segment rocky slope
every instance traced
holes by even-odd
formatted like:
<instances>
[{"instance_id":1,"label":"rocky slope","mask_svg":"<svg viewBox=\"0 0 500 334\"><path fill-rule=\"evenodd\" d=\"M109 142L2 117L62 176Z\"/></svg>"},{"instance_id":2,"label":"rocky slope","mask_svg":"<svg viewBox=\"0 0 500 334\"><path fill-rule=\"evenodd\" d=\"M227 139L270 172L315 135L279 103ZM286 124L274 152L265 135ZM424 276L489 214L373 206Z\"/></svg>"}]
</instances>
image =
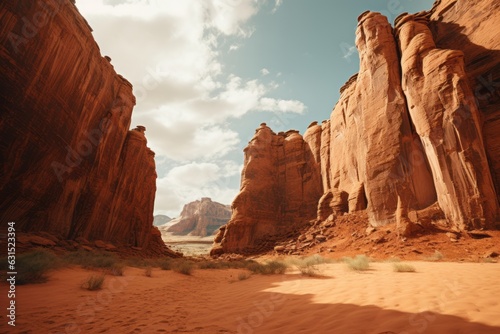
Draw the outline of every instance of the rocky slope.
<instances>
[{"instance_id":1,"label":"rocky slope","mask_svg":"<svg viewBox=\"0 0 500 334\"><path fill-rule=\"evenodd\" d=\"M156 178L154 153L148 148L142 125L129 131L132 111L135 101L131 84L115 72L108 57L102 57L88 25L71 0L30 3L26 2L3 2L0 6L1 73L0 102L2 106L0 117L0 157L1 163L0 194L0 221L15 221L17 231L35 233L44 232L63 245L66 239L79 240L86 244L94 240L111 243L118 247L133 247L143 250L144 254L161 254L168 251L161 239L159 231L152 226Z\"/></svg>"},{"instance_id":2,"label":"rocky slope","mask_svg":"<svg viewBox=\"0 0 500 334\"><path fill-rule=\"evenodd\" d=\"M203 237L213 235L220 227L228 222L231 216L231 209L226 205L217 202L213 202L210 198L203 198L184 205L181 215L170 222L172 225L165 230L168 232L172 232L176 235L190 235Z\"/></svg>"},{"instance_id":3,"label":"rocky slope","mask_svg":"<svg viewBox=\"0 0 500 334\"><path fill-rule=\"evenodd\" d=\"M289 137L273 134L269 128L262 125L246 149L241 191L233 203L233 216L217 237L211 254L252 252L267 249L280 240L297 233L297 229L313 228L319 231L310 235L309 245L329 239L318 232L327 228L334 228L337 217L363 211L370 227L391 226L398 236L410 236L422 230L432 230L431 225L454 231L497 228L499 224L500 164L500 103L499 92L500 60L497 22L500 17L499 4L492 0L463 2L454 0L437 1L431 11L398 16L394 29L380 13L364 12L358 19L356 42L360 58L360 70L341 89L341 96L329 119L320 125L312 123L302 138L297 132L293 134L298 149L285 150L282 143Z\"/></svg>"}]
</instances>

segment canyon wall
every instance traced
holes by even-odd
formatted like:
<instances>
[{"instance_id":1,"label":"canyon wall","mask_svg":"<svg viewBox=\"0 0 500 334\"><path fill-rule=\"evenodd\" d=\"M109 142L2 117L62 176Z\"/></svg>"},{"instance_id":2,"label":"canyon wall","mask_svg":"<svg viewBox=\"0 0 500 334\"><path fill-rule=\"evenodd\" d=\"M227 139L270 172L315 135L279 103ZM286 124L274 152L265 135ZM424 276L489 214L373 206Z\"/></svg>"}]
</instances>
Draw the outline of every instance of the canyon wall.
<instances>
[{"instance_id":1,"label":"canyon wall","mask_svg":"<svg viewBox=\"0 0 500 334\"><path fill-rule=\"evenodd\" d=\"M256 131L254 136L244 151L245 157L241 180L240 192L232 203L232 217L228 224L222 227L215 239L216 244L212 250L213 255L228 252L236 252L247 253L259 251L273 245L271 239L275 236L290 233L305 221L315 218L316 214L316 204L322 193L319 169L310 145L297 131L291 130L286 133L274 133L264 122Z\"/></svg>"},{"instance_id":2,"label":"canyon wall","mask_svg":"<svg viewBox=\"0 0 500 334\"><path fill-rule=\"evenodd\" d=\"M1 167L0 190L0 218L2 222L15 221L17 230L28 232L47 232L61 239L79 239L108 241L118 246L129 246L142 248L145 254L160 254L167 251L156 228L152 227L156 177L154 154L147 146L144 126L129 130L132 110L135 102L131 84L115 72L108 57L102 57L87 22L79 13L73 2L68 0L51 0L43 2L5 1L0 5L1 75L0 100L2 108L0 116L0 153Z\"/></svg>"},{"instance_id":3,"label":"canyon wall","mask_svg":"<svg viewBox=\"0 0 500 334\"><path fill-rule=\"evenodd\" d=\"M171 226L166 229L167 232L171 232L177 235L190 235L203 237L213 235L220 227L228 222L231 217L231 210L229 206L213 201L209 198L203 198L185 205L179 217L175 218L170 222Z\"/></svg>"},{"instance_id":4,"label":"canyon wall","mask_svg":"<svg viewBox=\"0 0 500 334\"><path fill-rule=\"evenodd\" d=\"M500 42L497 37L500 5L493 1L466 1L447 0L436 2L430 11L413 14L402 14L396 19L394 29L380 13L366 12L359 16L355 42L360 58L360 72L351 77L341 89L341 95L328 120L320 124L312 123L304 135L309 158L300 160L311 177L307 196L303 198L301 211L282 209L288 195L304 192L304 178L278 178L277 170L286 169L286 162L297 156L295 151L280 156L273 153L279 145L270 128L261 127L246 149L241 191L233 203L233 216L216 239L212 254L227 252L243 252L289 232L286 221L304 225L311 219L318 221L334 220L336 216L363 210L367 212L368 224L375 227L393 224L400 234L408 236L431 223L457 231L498 227L500 183Z\"/></svg>"}]
</instances>

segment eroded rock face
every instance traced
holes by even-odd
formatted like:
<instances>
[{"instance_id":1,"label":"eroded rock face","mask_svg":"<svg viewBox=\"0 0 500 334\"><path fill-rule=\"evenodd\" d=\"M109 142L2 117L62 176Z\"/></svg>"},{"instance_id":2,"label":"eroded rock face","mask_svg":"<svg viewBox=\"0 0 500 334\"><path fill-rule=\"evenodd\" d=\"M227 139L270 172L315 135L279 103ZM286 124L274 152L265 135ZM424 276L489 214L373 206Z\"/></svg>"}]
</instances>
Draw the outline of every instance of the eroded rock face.
<instances>
[{"instance_id":1,"label":"eroded rock face","mask_svg":"<svg viewBox=\"0 0 500 334\"><path fill-rule=\"evenodd\" d=\"M273 246L269 241L275 236L290 232L299 225L316 217L316 205L322 193L320 172L311 147L297 131L289 131L284 134L275 134L266 124L262 124L244 151L245 158L241 182L240 192L232 203L233 214L230 221L218 234L212 254L238 252L242 253L259 251Z\"/></svg>"},{"instance_id":2,"label":"eroded rock face","mask_svg":"<svg viewBox=\"0 0 500 334\"><path fill-rule=\"evenodd\" d=\"M156 176L153 152L148 148L144 134L145 128L140 126L129 131L132 110L135 102L131 84L115 72L108 59L102 57L89 26L71 1L53 1L41 2L3 2L0 6L1 74L0 100L2 107L0 118L0 159L2 163L2 176L0 180L0 220L14 221L20 230L30 232L44 231L65 239L107 240L117 245L125 245L142 248L145 253L160 254L166 250L158 230L152 227Z\"/></svg>"},{"instance_id":3,"label":"eroded rock face","mask_svg":"<svg viewBox=\"0 0 500 334\"><path fill-rule=\"evenodd\" d=\"M221 226L227 223L231 217L231 210L229 206L217 202L213 202L210 198L201 198L203 199L186 204L183 208L180 217L174 219L170 222L174 224L167 229L168 232L172 232L177 235L190 235L203 237L215 234Z\"/></svg>"},{"instance_id":4,"label":"eroded rock face","mask_svg":"<svg viewBox=\"0 0 500 334\"><path fill-rule=\"evenodd\" d=\"M464 65L463 52L458 50L438 49L428 25L429 21L426 12L415 15L404 14L396 19L396 29L402 57L401 62L403 74L402 86L408 101L409 110L415 129L423 144L432 172L439 205L452 225L459 229L491 227L497 215L497 200L484 147L480 116L473 92L469 85Z\"/></svg>"},{"instance_id":5,"label":"eroded rock face","mask_svg":"<svg viewBox=\"0 0 500 334\"><path fill-rule=\"evenodd\" d=\"M320 125L312 123L304 135L312 156L307 163L313 174L320 169L321 187L315 181L314 198L320 188L322 193L314 205L318 221L328 222L346 213L361 211L368 217L369 224L376 227L394 223L400 234L408 235L431 224L439 224L458 231L497 227L499 217L500 157L500 44L498 37L499 6L494 0L478 1L438 0L430 11L412 15L404 14L397 18L394 30L385 17L378 13L366 12L360 15L355 38L360 58L360 72L351 77L341 89L341 96L329 119ZM219 239L223 242L214 248L214 252L245 251L245 247L233 246L224 248L224 244L243 245L248 249L256 245L253 235L277 235L282 207L266 201L258 202L258 197L282 200L292 186L275 187L273 163L276 159L267 148L280 146L270 130L261 127L245 152L245 169L242 178L242 190L233 204L234 216ZM248 203L258 203L263 209L257 215ZM298 189L297 179L290 181ZM255 165L249 168L256 161L267 161ZM290 214L286 220L294 221Z\"/></svg>"}]
</instances>

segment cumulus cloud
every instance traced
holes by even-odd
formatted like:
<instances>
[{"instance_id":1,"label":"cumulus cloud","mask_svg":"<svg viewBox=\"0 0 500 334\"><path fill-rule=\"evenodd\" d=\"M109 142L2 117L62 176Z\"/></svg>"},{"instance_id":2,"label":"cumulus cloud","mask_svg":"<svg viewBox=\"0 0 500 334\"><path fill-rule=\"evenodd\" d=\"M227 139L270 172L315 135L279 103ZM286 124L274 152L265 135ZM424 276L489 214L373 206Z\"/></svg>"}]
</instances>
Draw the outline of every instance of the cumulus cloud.
<instances>
[{"instance_id":1,"label":"cumulus cloud","mask_svg":"<svg viewBox=\"0 0 500 334\"><path fill-rule=\"evenodd\" d=\"M270 72L267 68L263 68L263 70L262 68L260 72L261 74L261 75L265 76L269 74Z\"/></svg>"},{"instance_id":2,"label":"cumulus cloud","mask_svg":"<svg viewBox=\"0 0 500 334\"><path fill-rule=\"evenodd\" d=\"M280 112L284 113L285 112L297 113L300 114L304 112L306 108L304 104L297 100L281 100L270 98L264 97L260 99L259 109L267 111Z\"/></svg>"},{"instance_id":3,"label":"cumulus cloud","mask_svg":"<svg viewBox=\"0 0 500 334\"><path fill-rule=\"evenodd\" d=\"M250 112L302 113L306 107L299 101L281 99L271 96L278 86L274 83L264 83L256 79L248 78L244 79L226 71L219 55L224 52L237 52L254 30L247 22L257 14L267 0L88 0L77 2L77 6L89 23L103 55L110 56L115 69L132 83L137 102L132 119L132 126L145 125L149 145L156 153L157 168L161 169L168 164L196 164L205 171L201 175L211 175L207 164L224 165L228 154L236 149L242 141L237 133L229 128L231 119L239 118ZM172 193L173 178L170 173L179 173L179 168L164 172L171 177L158 179L157 211L166 210L167 206L182 207L190 192L196 193L194 186L186 182L176 185L177 193ZM205 193L216 191L227 200L237 192L237 186L208 188L213 185L213 180L204 185ZM213 171L218 178L222 168ZM273 8L278 8L282 2L278 0ZM231 40L229 48L225 42Z\"/></svg>"}]
</instances>

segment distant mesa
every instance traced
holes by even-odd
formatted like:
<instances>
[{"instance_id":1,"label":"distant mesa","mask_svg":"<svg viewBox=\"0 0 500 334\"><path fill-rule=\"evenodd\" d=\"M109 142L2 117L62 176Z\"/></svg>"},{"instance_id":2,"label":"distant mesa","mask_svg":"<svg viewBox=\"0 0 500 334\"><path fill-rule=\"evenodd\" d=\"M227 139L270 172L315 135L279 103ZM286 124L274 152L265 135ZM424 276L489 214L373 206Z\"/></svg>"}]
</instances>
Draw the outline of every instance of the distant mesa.
<instances>
[{"instance_id":1,"label":"distant mesa","mask_svg":"<svg viewBox=\"0 0 500 334\"><path fill-rule=\"evenodd\" d=\"M171 232L175 235L187 235L203 237L213 235L218 231L220 227L228 222L231 217L231 209L229 205L226 205L212 201L208 196L199 200L186 204L183 209L180 216L170 221L168 225L172 225L165 231Z\"/></svg>"},{"instance_id":2,"label":"distant mesa","mask_svg":"<svg viewBox=\"0 0 500 334\"><path fill-rule=\"evenodd\" d=\"M156 215L154 216L153 225L156 226L162 226L169 223L169 222L173 219L166 215Z\"/></svg>"}]
</instances>

